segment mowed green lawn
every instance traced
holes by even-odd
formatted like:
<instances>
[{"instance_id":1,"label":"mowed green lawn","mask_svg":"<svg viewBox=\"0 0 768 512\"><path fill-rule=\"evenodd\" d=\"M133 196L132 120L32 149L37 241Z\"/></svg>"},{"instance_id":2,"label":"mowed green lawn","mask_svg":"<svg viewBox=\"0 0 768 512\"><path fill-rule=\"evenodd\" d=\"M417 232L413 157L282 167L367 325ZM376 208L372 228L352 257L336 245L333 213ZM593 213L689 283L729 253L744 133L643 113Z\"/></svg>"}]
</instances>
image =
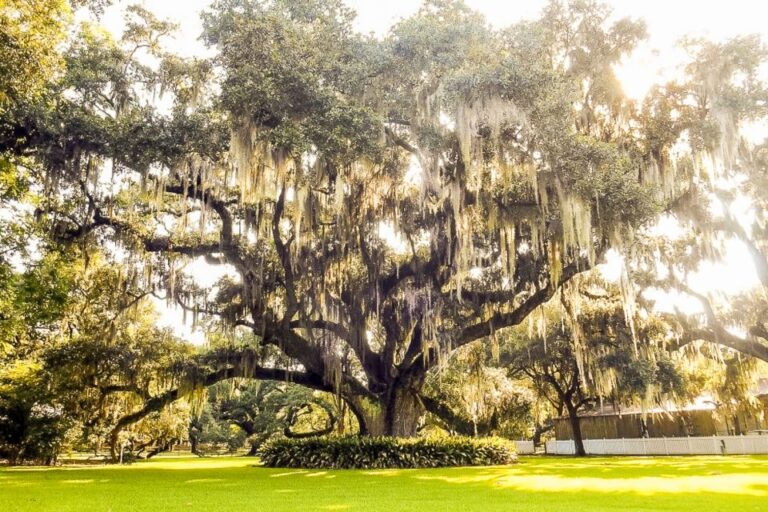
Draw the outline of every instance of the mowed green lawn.
<instances>
[{"instance_id":1,"label":"mowed green lawn","mask_svg":"<svg viewBox=\"0 0 768 512\"><path fill-rule=\"evenodd\" d=\"M587 459L524 457L518 465L507 467L457 468L430 470L312 471L257 468L251 458L166 458L124 466L102 466L55 468L0 468L0 512L131 511L304 511L317 510L388 511L548 511L677 511L704 512L727 511L768 511L768 456L734 456L726 457L637 458L591 458Z\"/></svg>"}]
</instances>

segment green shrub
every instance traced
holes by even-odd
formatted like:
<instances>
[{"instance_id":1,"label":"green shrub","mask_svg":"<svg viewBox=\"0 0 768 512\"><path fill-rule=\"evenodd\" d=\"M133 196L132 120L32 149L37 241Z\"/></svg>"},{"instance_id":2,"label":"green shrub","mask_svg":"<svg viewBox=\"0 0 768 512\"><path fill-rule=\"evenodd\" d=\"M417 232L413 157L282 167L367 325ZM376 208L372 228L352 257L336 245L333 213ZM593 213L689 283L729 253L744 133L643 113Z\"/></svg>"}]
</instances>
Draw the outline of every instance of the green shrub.
<instances>
[{"instance_id":1,"label":"green shrub","mask_svg":"<svg viewBox=\"0 0 768 512\"><path fill-rule=\"evenodd\" d=\"M262 464L269 467L343 469L420 468L511 464L517 460L513 443L499 438L485 438L479 439L463 437L425 438L406 439L402 438L351 436L301 439L276 439L269 441L262 446L260 452Z\"/></svg>"}]
</instances>

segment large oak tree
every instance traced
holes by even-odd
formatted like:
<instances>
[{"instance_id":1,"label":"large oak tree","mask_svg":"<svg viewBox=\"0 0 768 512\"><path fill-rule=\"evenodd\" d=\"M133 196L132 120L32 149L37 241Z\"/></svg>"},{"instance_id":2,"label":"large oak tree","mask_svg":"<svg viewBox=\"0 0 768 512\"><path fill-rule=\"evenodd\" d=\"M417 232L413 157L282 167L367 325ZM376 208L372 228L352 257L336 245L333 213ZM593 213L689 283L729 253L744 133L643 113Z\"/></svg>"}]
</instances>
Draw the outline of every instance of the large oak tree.
<instances>
[{"instance_id":1,"label":"large oak tree","mask_svg":"<svg viewBox=\"0 0 768 512\"><path fill-rule=\"evenodd\" d=\"M652 138L659 132L624 95L612 69L645 34L642 22L610 19L607 8L591 2L550 3L539 20L497 30L460 2L432 0L380 40L353 31L353 13L337 0L219 0L204 15L206 41L216 52L212 61L179 58L164 52L159 40L173 28L141 8L130 8L128 29L120 42L86 25L66 53L66 74L51 87L37 115L18 120L0 150L17 158L33 157L42 167L37 177L47 196L39 211L60 239L95 242L128 254L143 276L142 285L197 315L220 319L223 326L251 330L263 350L234 349L219 360L219 368L193 383L203 385L234 376L288 380L341 395L351 406L364 432L412 436L429 400L422 397L426 373L455 349L521 322L576 274L592 267L608 247L620 247L636 227L650 218L679 191L669 185L672 171L659 163L676 139ZM181 267L195 257L232 272L211 289L202 286ZM128 423L180 396L178 389L150 398L143 408L122 419Z\"/></svg>"}]
</instances>

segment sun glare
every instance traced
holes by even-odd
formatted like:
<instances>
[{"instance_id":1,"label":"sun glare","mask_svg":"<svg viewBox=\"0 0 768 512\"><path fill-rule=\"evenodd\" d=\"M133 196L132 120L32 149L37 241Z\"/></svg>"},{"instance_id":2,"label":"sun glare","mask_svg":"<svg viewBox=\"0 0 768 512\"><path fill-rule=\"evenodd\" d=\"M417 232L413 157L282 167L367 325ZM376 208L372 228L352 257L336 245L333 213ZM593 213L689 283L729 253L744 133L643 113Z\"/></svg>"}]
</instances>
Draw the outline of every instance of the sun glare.
<instances>
[{"instance_id":1,"label":"sun glare","mask_svg":"<svg viewBox=\"0 0 768 512\"><path fill-rule=\"evenodd\" d=\"M168 328L172 330L174 335L194 345L203 345L206 341L206 336L204 331L199 327L192 328L191 322L184 322L184 313L181 307L169 304L168 302L157 298L153 298L153 304L155 309L159 315L157 326L161 328Z\"/></svg>"},{"instance_id":2,"label":"sun glare","mask_svg":"<svg viewBox=\"0 0 768 512\"><path fill-rule=\"evenodd\" d=\"M614 249L611 249L606 253L605 262L598 265L597 268L601 275L606 281L615 283L619 281L624 270L624 258L619 252Z\"/></svg>"},{"instance_id":3,"label":"sun glare","mask_svg":"<svg viewBox=\"0 0 768 512\"><path fill-rule=\"evenodd\" d=\"M403 180L406 185L417 187L420 186L423 180L423 170L418 158L416 155L411 155L409 162L409 165L407 169Z\"/></svg>"},{"instance_id":4,"label":"sun glare","mask_svg":"<svg viewBox=\"0 0 768 512\"><path fill-rule=\"evenodd\" d=\"M698 270L689 276L689 284L696 292L708 294L717 293L733 296L755 288L760 284L752 258L745 244L738 240L731 239L725 242L725 253L728 257L724 263L705 261Z\"/></svg>"},{"instance_id":5,"label":"sun glare","mask_svg":"<svg viewBox=\"0 0 768 512\"><path fill-rule=\"evenodd\" d=\"M399 255L407 254L408 250L408 245L405 239L395 228L393 222L389 221L383 221L379 221L377 233L380 239L394 252Z\"/></svg>"}]
</instances>

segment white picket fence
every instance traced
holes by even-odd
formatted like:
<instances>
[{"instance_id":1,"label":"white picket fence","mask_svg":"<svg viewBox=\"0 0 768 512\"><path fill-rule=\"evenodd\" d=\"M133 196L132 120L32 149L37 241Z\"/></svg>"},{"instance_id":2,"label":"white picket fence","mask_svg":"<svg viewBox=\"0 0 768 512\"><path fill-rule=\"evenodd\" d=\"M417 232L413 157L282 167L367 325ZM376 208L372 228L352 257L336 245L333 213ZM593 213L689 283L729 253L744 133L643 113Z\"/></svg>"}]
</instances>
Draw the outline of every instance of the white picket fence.
<instances>
[{"instance_id":1,"label":"white picket fence","mask_svg":"<svg viewBox=\"0 0 768 512\"><path fill-rule=\"evenodd\" d=\"M746 436L683 437L585 440L583 444L588 455L710 455L733 454L768 454L768 435L754 435ZM548 441L545 446L547 454L562 455L572 455L576 452L574 442L570 440L563 441ZM533 451L521 451L518 441L518 453L533 453Z\"/></svg>"},{"instance_id":2,"label":"white picket fence","mask_svg":"<svg viewBox=\"0 0 768 512\"><path fill-rule=\"evenodd\" d=\"M516 452L519 454L534 454L535 450L534 441L515 441Z\"/></svg>"}]
</instances>

